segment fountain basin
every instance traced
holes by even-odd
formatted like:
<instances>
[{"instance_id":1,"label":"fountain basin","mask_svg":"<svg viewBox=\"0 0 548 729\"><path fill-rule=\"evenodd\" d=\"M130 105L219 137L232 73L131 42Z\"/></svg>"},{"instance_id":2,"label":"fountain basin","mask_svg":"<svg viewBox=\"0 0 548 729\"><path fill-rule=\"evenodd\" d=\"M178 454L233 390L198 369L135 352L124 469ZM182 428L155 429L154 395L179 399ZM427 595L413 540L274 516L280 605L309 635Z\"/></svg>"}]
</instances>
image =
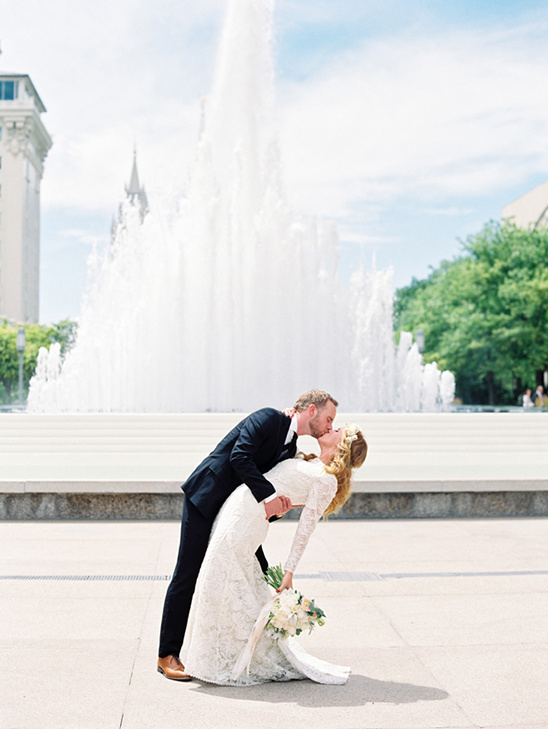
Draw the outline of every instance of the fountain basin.
<instances>
[{"instance_id":1,"label":"fountain basin","mask_svg":"<svg viewBox=\"0 0 548 729\"><path fill-rule=\"evenodd\" d=\"M243 413L153 414L31 414L13 413L0 416L0 519L70 518L178 518L182 507L181 483L230 428L241 419ZM519 516L548 516L548 417L542 412L504 413L361 413L339 414L337 424L353 421L361 424L369 444L369 456L364 466L355 473L353 495L340 517ZM299 438L299 448L307 452L318 450L313 438Z\"/></svg>"}]
</instances>

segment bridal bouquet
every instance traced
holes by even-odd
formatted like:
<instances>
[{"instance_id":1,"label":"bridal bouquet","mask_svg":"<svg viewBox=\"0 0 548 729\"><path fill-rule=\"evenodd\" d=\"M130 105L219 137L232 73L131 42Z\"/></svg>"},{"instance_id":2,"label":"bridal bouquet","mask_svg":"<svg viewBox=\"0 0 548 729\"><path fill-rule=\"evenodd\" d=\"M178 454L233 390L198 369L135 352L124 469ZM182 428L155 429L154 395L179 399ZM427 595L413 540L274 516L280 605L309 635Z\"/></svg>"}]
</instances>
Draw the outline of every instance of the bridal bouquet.
<instances>
[{"instance_id":1,"label":"bridal bouquet","mask_svg":"<svg viewBox=\"0 0 548 729\"><path fill-rule=\"evenodd\" d=\"M304 630L311 632L316 625L321 626L325 625L325 612L315 605L314 601L306 598L296 590L284 590L275 600L271 606L269 616L264 628L274 636L283 640L290 636L298 635ZM268 568L267 572L263 579L272 587L277 590L281 585L283 578L283 571L281 565Z\"/></svg>"},{"instance_id":2,"label":"bridal bouquet","mask_svg":"<svg viewBox=\"0 0 548 729\"><path fill-rule=\"evenodd\" d=\"M295 590L285 590L280 594L274 596L264 605L259 614L247 643L235 664L231 674L231 679L236 680L244 669L248 671L254 650L257 645L264 630L268 632L272 638L278 641L300 634L305 629L311 631L316 625L321 626L325 624L325 613L311 600L305 598L302 594ZM283 572L281 564L273 568L269 568L263 578L267 583L276 590L280 588L283 578ZM284 649L280 644L280 648L284 653Z\"/></svg>"}]
</instances>

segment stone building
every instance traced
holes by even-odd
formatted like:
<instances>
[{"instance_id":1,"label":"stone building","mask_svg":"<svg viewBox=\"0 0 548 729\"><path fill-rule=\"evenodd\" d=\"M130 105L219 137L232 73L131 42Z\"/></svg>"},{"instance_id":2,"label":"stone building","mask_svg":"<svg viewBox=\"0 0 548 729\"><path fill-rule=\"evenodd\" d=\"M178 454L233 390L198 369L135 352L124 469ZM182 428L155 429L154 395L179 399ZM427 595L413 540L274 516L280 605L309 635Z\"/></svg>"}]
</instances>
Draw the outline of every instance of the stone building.
<instances>
[{"instance_id":1,"label":"stone building","mask_svg":"<svg viewBox=\"0 0 548 729\"><path fill-rule=\"evenodd\" d=\"M0 317L15 323L38 323L39 315L40 202L40 185L44 169L44 160L53 142L40 117L46 110L29 76L22 74L12 74L0 72Z\"/></svg>"},{"instance_id":2,"label":"stone building","mask_svg":"<svg viewBox=\"0 0 548 729\"><path fill-rule=\"evenodd\" d=\"M502 218L510 220L520 228L539 227L546 227L548 224L548 180L521 196L516 200L505 206L502 211Z\"/></svg>"}]
</instances>

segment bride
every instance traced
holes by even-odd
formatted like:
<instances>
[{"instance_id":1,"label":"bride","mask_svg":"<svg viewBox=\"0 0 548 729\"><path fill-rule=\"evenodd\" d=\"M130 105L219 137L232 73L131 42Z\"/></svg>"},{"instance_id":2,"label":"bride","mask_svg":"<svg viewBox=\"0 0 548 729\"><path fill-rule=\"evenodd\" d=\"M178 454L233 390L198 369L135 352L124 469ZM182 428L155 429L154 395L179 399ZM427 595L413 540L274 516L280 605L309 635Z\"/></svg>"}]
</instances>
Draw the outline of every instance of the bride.
<instances>
[{"instance_id":1,"label":"bride","mask_svg":"<svg viewBox=\"0 0 548 729\"><path fill-rule=\"evenodd\" d=\"M261 608L273 595L264 581L255 553L266 537L269 525L262 504L257 502L245 484L238 487L226 501L217 517L195 589L182 652L186 672L196 678L215 684L241 686L273 681L309 678L321 683L344 683L351 669L326 663L309 655L291 638L278 642L266 633L262 634L255 648L248 666L239 676L233 678L233 670L248 641ZM293 574L319 518L338 511L350 495L351 469L362 466L367 454L367 444L359 428L353 424L330 432L317 439L321 448L320 456L300 456L280 462L266 476L275 487L278 495L286 495L294 505L304 505L285 567L284 578L280 590L292 587Z\"/></svg>"}]
</instances>

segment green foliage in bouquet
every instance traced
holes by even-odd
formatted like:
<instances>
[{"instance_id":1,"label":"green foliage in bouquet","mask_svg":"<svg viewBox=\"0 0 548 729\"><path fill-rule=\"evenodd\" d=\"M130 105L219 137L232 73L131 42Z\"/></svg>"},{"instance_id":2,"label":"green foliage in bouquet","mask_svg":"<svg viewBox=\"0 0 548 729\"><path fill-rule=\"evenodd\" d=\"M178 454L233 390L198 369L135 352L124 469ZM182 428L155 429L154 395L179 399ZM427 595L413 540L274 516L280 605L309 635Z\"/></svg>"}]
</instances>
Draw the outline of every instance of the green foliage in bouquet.
<instances>
[{"instance_id":1,"label":"green foliage in bouquet","mask_svg":"<svg viewBox=\"0 0 548 729\"><path fill-rule=\"evenodd\" d=\"M279 589L282 583L284 574L282 568L283 567L279 564L274 567L268 567L267 572L263 576L263 580L270 586L276 590Z\"/></svg>"}]
</instances>

